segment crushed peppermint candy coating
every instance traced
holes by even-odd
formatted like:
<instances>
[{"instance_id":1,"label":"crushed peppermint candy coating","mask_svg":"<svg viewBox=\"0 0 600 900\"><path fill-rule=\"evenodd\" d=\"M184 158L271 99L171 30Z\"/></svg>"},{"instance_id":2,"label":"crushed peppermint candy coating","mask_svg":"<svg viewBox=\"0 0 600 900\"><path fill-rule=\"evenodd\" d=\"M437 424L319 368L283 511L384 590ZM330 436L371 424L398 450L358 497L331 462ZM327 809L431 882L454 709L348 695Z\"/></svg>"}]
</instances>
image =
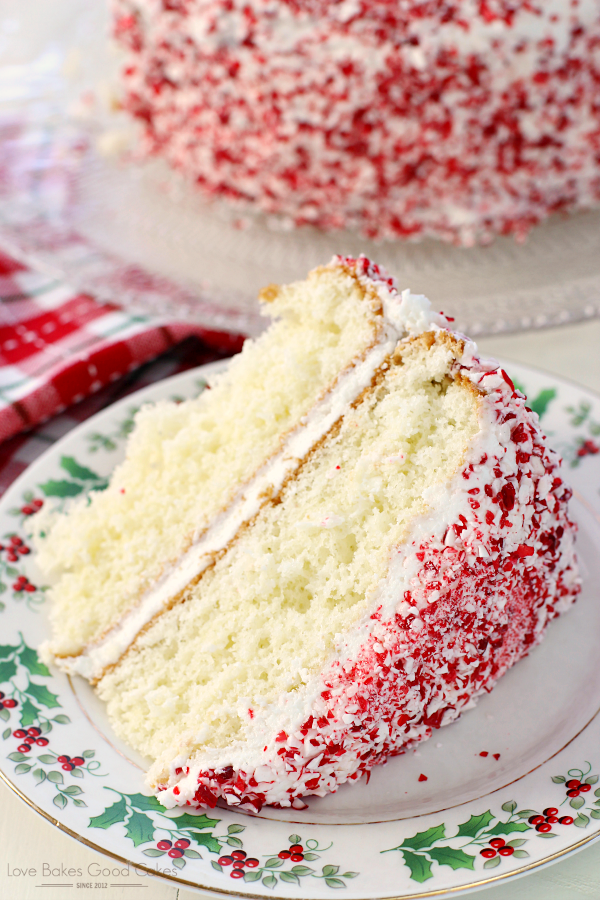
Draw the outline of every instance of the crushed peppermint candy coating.
<instances>
[{"instance_id":1,"label":"crushed peppermint candy coating","mask_svg":"<svg viewBox=\"0 0 600 900\"><path fill-rule=\"evenodd\" d=\"M508 232L520 238L552 212L588 207L600 202L600 9L596 0L341 0L113 0L113 34L128 56L122 72L122 105L141 125L141 154L161 156L208 195L283 218L286 223L330 229L351 228L371 238L417 238L428 235L468 246Z\"/></svg>"}]
</instances>

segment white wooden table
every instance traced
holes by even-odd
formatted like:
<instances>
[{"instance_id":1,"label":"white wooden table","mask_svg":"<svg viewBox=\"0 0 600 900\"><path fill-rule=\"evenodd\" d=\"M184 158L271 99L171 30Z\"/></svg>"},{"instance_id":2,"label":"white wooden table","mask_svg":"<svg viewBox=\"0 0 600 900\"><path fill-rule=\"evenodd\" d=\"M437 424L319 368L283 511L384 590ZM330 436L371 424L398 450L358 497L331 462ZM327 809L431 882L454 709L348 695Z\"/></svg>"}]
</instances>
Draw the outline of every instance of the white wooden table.
<instances>
[{"instance_id":1,"label":"white wooden table","mask_svg":"<svg viewBox=\"0 0 600 900\"><path fill-rule=\"evenodd\" d=\"M31 900L42 897L46 900L101 898L113 900L136 897L146 900L189 900L200 895L210 896L204 892L193 892L147 876L141 877L66 836L35 813L4 785L0 783L0 898L10 900ZM483 339L479 345L486 354L535 366L579 383L600 393L600 321L596 320L558 329ZM600 896L600 841L574 855L520 879L471 894L484 900L598 900ZM77 888L78 883L94 883L98 881L109 884L107 889Z\"/></svg>"}]
</instances>

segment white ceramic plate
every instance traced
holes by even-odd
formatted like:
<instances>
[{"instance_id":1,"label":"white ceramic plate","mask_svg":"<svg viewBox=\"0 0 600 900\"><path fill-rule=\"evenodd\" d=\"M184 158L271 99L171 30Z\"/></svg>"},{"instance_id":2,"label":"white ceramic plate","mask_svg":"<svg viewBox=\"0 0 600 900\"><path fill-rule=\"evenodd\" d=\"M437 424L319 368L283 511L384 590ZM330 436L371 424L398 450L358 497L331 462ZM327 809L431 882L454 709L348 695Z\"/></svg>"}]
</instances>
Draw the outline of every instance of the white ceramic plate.
<instances>
[{"instance_id":1,"label":"white ceramic plate","mask_svg":"<svg viewBox=\"0 0 600 900\"><path fill-rule=\"evenodd\" d=\"M165 810L143 793L143 762L113 735L101 704L86 683L49 670L38 661L35 649L47 634L43 586L27 541L27 522L33 509L48 496L67 497L101 487L121 457L133 410L143 400L195 396L219 363L176 376L139 392L84 423L51 448L22 475L0 502L0 588L2 633L0 651L0 775L28 804L75 838L112 857L187 886L252 897L327 898L338 889L347 898L410 898L456 892L515 876L569 854L600 835L600 603L600 398L556 378L516 365L506 366L538 411L555 447L564 455L566 475L576 490L571 510L580 527L578 543L585 585L577 605L562 619L551 624L544 643L506 675L495 690L457 723L441 730L417 750L374 770L370 778L323 799L312 798L306 811L265 810L257 817L219 808L197 815ZM567 795L569 781L583 785L574 795ZM247 862L230 862L234 851Z\"/></svg>"}]
</instances>

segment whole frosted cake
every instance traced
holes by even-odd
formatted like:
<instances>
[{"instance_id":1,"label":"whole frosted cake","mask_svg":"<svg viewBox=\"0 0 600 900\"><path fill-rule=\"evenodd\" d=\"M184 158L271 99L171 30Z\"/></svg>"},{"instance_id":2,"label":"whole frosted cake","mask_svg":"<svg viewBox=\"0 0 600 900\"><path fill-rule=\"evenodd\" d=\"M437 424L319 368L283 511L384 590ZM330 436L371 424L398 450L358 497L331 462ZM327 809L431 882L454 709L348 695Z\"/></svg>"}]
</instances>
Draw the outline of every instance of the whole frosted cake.
<instances>
[{"instance_id":1,"label":"whole frosted cake","mask_svg":"<svg viewBox=\"0 0 600 900\"><path fill-rule=\"evenodd\" d=\"M548 622L571 605L579 589L567 503L570 492L525 400L496 362L480 359L472 341L451 331L450 320L432 312L426 298L396 289L393 280L367 259L336 258L298 284L266 287L261 296L273 324L257 341L251 341L199 398L178 405L164 401L141 409L122 464L115 470L108 488L51 519L40 513L39 562L54 578L51 609L52 637L44 649L46 659L95 683L117 733L152 761L148 782L166 806L228 804L258 811L263 804L303 806L302 796L331 792L452 721L540 640Z\"/></svg>"},{"instance_id":2,"label":"whole frosted cake","mask_svg":"<svg viewBox=\"0 0 600 900\"><path fill-rule=\"evenodd\" d=\"M592 0L287 0L114 0L113 32L127 53L122 82L122 104L142 125L142 152L163 157L208 194L245 204L250 208L283 216L287 222L329 229L352 228L372 237L415 237L431 235L467 245L504 232L520 236L552 211L587 207L600 201L600 5Z\"/></svg>"}]
</instances>

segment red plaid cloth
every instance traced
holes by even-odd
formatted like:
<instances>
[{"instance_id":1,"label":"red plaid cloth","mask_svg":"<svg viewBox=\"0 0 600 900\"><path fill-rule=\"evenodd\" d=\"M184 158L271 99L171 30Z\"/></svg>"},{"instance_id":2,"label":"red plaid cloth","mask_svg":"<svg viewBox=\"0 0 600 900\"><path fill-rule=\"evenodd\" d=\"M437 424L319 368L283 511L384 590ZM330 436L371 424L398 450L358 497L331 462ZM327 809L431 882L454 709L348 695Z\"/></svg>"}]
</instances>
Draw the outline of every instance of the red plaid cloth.
<instances>
[{"instance_id":1,"label":"red plaid cloth","mask_svg":"<svg viewBox=\"0 0 600 900\"><path fill-rule=\"evenodd\" d=\"M5 440L44 421L103 388L192 335L222 352L208 356L212 359L238 351L244 341L241 336L212 332L192 323L162 320L156 317L133 315L112 304L97 301L91 296L77 292L64 282L58 281L26 260L16 258L0 248L0 442ZM209 361L204 353L197 363Z\"/></svg>"}]
</instances>

